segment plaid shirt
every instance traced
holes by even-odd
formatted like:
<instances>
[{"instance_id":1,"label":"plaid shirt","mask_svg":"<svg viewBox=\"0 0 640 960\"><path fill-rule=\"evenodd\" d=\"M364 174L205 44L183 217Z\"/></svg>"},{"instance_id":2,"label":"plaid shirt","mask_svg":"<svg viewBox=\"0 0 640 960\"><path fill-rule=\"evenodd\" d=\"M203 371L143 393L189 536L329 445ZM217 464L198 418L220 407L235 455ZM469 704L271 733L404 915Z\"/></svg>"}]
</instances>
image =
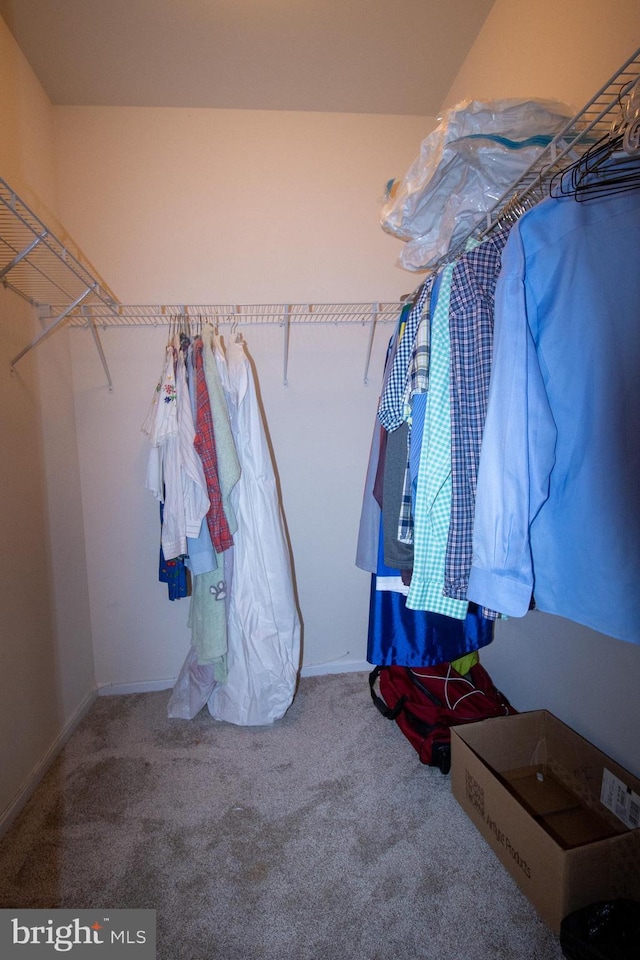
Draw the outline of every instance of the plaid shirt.
<instances>
[{"instance_id":1,"label":"plaid shirt","mask_svg":"<svg viewBox=\"0 0 640 960\"><path fill-rule=\"evenodd\" d=\"M508 235L508 229L488 238L458 260L453 275L449 314L451 361L450 372L452 492L451 515L445 563L445 594L461 600L466 598L472 559L472 545L477 475L483 429L486 416L493 345L494 292L501 265L501 254ZM497 615L483 611L494 619Z\"/></svg>"},{"instance_id":2,"label":"plaid shirt","mask_svg":"<svg viewBox=\"0 0 640 960\"><path fill-rule=\"evenodd\" d=\"M433 280L430 276L424 283L420 289L407 318L403 333L397 347L388 379L379 402L378 413L378 418L383 427L389 432L393 431L405 420L404 409L404 397L406 378L416 332L421 319L424 307L428 300Z\"/></svg>"},{"instance_id":3,"label":"plaid shirt","mask_svg":"<svg viewBox=\"0 0 640 960\"><path fill-rule=\"evenodd\" d=\"M418 393L427 393L429 380L430 338L430 296L427 296L413 342L403 397L405 419L411 421L411 404L413 396Z\"/></svg>"},{"instance_id":4,"label":"plaid shirt","mask_svg":"<svg viewBox=\"0 0 640 960\"><path fill-rule=\"evenodd\" d=\"M403 398L404 418L408 423L411 431L413 415L413 397L417 394L427 393L429 373L430 339L430 310L432 282L423 309L412 347L411 356L407 373ZM411 432L408 437L407 463L400 506L398 529L398 541L407 544L412 544L414 527L413 510L413 500L410 465Z\"/></svg>"},{"instance_id":5,"label":"plaid shirt","mask_svg":"<svg viewBox=\"0 0 640 960\"><path fill-rule=\"evenodd\" d=\"M443 269L440 289L432 318L431 341L431 354L427 406L416 491L414 522L414 568L406 604L409 609L427 610L464 620L468 607L468 602L446 597L444 593L444 565L451 510L451 436L449 387L450 375L450 356L448 314L453 264Z\"/></svg>"},{"instance_id":6,"label":"plaid shirt","mask_svg":"<svg viewBox=\"0 0 640 960\"><path fill-rule=\"evenodd\" d=\"M202 461L210 504L206 518L213 545L217 553L221 553L233 545L233 540L224 511L218 475L213 421L203 362L203 345L201 339L196 339L194 346L194 362L196 378L196 435L194 441L194 446Z\"/></svg>"}]
</instances>

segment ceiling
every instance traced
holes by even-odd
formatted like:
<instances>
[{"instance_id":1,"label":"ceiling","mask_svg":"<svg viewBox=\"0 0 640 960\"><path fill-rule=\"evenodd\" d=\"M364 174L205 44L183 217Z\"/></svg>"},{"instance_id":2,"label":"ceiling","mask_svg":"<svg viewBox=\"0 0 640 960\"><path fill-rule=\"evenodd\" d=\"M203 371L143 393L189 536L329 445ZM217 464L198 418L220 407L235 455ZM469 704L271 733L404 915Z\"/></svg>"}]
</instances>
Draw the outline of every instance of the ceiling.
<instances>
[{"instance_id":1,"label":"ceiling","mask_svg":"<svg viewBox=\"0 0 640 960\"><path fill-rule=\"evenodd\" d=\"M57 105L146 106L292 110L427 115L436 115L495 0L235 0L0 0L0 12L52 102Z\"/></svg>"}]
</instances>

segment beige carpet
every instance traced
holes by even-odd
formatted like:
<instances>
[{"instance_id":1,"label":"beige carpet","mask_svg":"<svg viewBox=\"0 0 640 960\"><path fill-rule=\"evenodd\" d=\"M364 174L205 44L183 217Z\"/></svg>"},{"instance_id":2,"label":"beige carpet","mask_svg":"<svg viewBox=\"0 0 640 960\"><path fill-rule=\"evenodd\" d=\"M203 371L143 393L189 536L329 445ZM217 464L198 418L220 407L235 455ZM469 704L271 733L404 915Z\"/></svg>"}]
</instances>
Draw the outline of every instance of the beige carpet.
<instances>
[{"instance_id":1,"label":"beige carpet","mask_svg":"<svg viewBox=\"0 0 640 960\"><path fill-rule=\"evenodd\" d=\"M153 908L157 911L158 959L163 960L396 960L560 960L559 940L548 930L450 794L449 778L423 765L395 725L383 719L371 704L366 673L305 678L286 717L271 727L241 728L213 721L205 710L192 722L165 719L169 692L99 698L0 846L0 907Z\"/></svg>"}]
</instances>

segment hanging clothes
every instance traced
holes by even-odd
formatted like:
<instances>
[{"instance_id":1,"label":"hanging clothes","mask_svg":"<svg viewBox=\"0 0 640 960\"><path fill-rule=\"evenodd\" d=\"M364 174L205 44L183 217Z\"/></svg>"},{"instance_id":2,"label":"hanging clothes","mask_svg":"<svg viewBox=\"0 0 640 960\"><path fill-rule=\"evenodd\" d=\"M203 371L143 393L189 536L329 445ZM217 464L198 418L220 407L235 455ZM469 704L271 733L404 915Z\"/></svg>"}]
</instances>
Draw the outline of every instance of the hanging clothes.
<instances>
[{"instance_id":1,"label":"hanging clothes","mask_svg":"<svg viewBox=\"0 0 640 960\"><path fill-rule=\"evenodd\" d=\"M411 412L411 435L421 432L417 412L428 384L428 364L417 377L415 362L419 354L421 364L428 356L430 335L425 329L418 337L419 327L429 323L429 301L434 289L431 277L413 304L403 307L387 353L380 401L383 417L378 416L374 427L362 506L355 565L372 573L367 650L367 662L378 665L430 666L456 659L489 643L493 638L493 624L481 615L474 604L463 619L408 608L406 602L408 587L403 581L405 572L384 562L390 537L399 535L399 495L406 481L406 467L410 466L411 453L407 456L407 421L402 422L389 434L379 421L391 415L395 424L399 409ZM394 442L392 438L398 439L400 469L389 471L386 467L387 445ZM400 545L395 547L394 557L412 558L412 548L399 549ZM408 325L407 318L414 311L419 314L412 324ZM396 485L396 491L387 497L388 483ZM396 362L402 344L402 362ZM385 508L392 515L385 518Z\"/></svg>"},{"instance_id":2,"label":"hanging clothes","mask_svg":"<svg viewBox=\"0 0 640 960\"><path fill-rule=\"evenodd\" d=\"M198 664L214 664L215 680L225 681L227 677L227 656L228 642L227 631L228 609L225 602L229 587L227 580L232 561L224 556L231 548L222 553L216 552L211 537L209 523L202 523L199 539L189 542L190 554L186 562L194 574L188 625L191 629L192 643L198 653ZM230 424L228 409L218 368L212 349L213 328L207 324L192 349L201 354L214 438L216 471L221 507L231 535L237 532L237 521L231 502L231 493L240 476L240 466ZM198 399L196 390L195 402L197 410Z\"/></svg>"},{"instance_id":3,"label":"hanging clothes","mask_svg":"<svg viewBox=\"0 0 640 960\"><path fill-rule=\"evenodd\" d=\"M160 582L167 583L169 600L174 601L189 596L189 578L184 557L180 556L167 561L164 556L162 545L160 545L159 552L159 563L158 578ZM163 505L161 501L160 506L160 523L161 529L163 522Z\"/></svg>"},{"instance_id":4,"label":"hanging clothes","mask_svg":"<svg viewBox=\"0 0 640 960\"><path fill-rule=\"evenodd\" d=\"M427 611L411 610L406 605L407 587L403 584L400 571L386 566L381 548L376 576L372 576L369 610L369 622L367 644L367 662L376 665L400 665L410 667L426 667L452 661L489 644L493 638L493 623L482 615L475 604L470 605L465 618L461 619Z\"/></svg>"},{"instance_id":5,"label":"hanging clothes","mask_svg":"<svg viewBox=\"0 0 640 960\"><path fill-rule=\"evenodd\" d=\"M493 368L478 478L469 597L512 616L524 616L534 595L536 607L623 640L640 643L640 376L640 323L640 191L636 190L577 201L574 197L548 198L523 215L512 229L502 254L502 272L497 283Z\"/></svg>"},{"instance_id":6,"label":"hanging clothes","mask_svg":"<svg viewBox=\"0 0 640 960\"><path fill-rule=\"evenodd\" d=\"M409 426L405 421L395 430L387 435L384 453L382 491L382 532L384 548L384 561L387 566L402 570L411 570L413 566L414 546L399 539L399 518L404 514L405 498L404 488L408 457Z\"/></svg>"},{"instance_id":7,"label":"hanging clothes","mask_svg":"<svg viewBox=\"0 0 640 960\"><path fill-rule=\"evenodd\" d=\"M168 582L171 600L184 595L182 560L191 572L192 590L188 622L192 642L168 703L168 716L192 719L206 704L214 718L244 725L270 723L284 715L294 697L300 660L300 622L296 606L290 558L274 472L251 369L243 343L231 342L226 356L220 339L205 328L204 337L172 339L166 350L163 371L143 427L151 442L146 482L163 507L161 543L172 552L166 559L161 552L160 577Z\"/></svg>"},{"instance_id":8,"label":"hanging clothes","mask_svg":"<svg viewBox=\"0 0 640 960\"><path fill-rule=\"evenodd\" d=\"M408 368L416 333L431 292L433 278L428 278L420 289L412 304L407 305L400 315L397 334L392 348L393 353L388 362L388 367L378 409L378 420L389 433L398 428L405 419L404 398Z\"/></svg>"}]
</instances>

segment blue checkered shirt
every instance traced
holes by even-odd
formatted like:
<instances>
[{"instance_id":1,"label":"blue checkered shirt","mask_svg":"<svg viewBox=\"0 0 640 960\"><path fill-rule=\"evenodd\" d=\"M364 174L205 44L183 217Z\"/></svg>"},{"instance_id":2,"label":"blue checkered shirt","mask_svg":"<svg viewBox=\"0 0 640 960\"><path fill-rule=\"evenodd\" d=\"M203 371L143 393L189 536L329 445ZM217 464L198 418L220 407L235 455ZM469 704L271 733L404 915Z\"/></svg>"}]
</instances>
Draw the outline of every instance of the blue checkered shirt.
<instances>
[{"instance_id":1,"label":"blue checkered shirt","mask_svg":"<svg viewBox=\"0 0 640 960\"><path fill-rule=\"evenodd\" d=\"M420 289L406 321L405 328L397 348L388 380L381 396L378 409L378 418L383 427L389 432L398 428L405 421L404 400L404 394L408 368L416 332L421 319L424 307L428 300L433 278L429 276Z\"/></svg>"},{"instance_id":2,"label":"blue checkered shirt","mask_svg":"<svg viewBox=\"0 0 640 960\"><path fill-rule=\"evenodd\" d=\"M466 598L471 563L477 475L483 429L486 415L493 345L494 292L501 265L501 254L508 235L508 229L488 238L479 246L463 255L456 264L453 276L449 311L452 490L451 516L445 561L445 595L461 600Z\"/></svg>"}]
</instances>

